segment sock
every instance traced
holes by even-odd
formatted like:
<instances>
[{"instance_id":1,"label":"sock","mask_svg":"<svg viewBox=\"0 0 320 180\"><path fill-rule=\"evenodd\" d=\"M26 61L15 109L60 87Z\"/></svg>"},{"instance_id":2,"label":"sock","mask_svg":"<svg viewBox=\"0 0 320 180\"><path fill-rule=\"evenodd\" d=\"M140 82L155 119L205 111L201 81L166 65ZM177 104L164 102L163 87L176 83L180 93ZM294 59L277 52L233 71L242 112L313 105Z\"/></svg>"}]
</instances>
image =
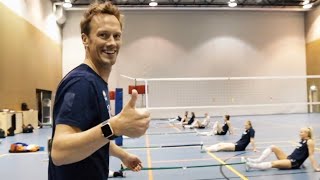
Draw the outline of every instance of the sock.
<instances>
[{"instance_id":1,"label":"sock","mask_svg":"<svg viewBox=\"0 0 320 180\"><path fill-rule=\"evenodd\" d=\"M254 163L252 163L248 162L247 165L251 168L255 169L264 170L271 169L272 167L272 163L270 162Z\"/></svg>"},{"instance_id":2,"label":"sock","mask_svg":"<svg viewBox=\"0 0 320 180\"><path fill-rule=\"evenodd\" d=\"M212 145L212 146L206 148L207 151L217 152L219 149L218 150L219 145L217 143L216 145Z\"/></svg>"},{"instance_id":3,"label":"sock","mask_svg":"<svg viewBox=\"0 0 320 180\"><path fill-rule=\"evenodd\" d=\"M255 159L247 158L247 161L254 163L259 163L266 159L272 152L271 147L270 147L266 149L265 149L259 158Z\"/></svg>"},{"instance_id":4,"label":"sock","mask_svg":"<svg viewBox=\"0 0 320 180\"><path fill-rule=\"evenodd\" d=\"M109 169L109 173L108 177L110 178L114 177L114 172L110 170Z\"/></svg>"}]
</instances>

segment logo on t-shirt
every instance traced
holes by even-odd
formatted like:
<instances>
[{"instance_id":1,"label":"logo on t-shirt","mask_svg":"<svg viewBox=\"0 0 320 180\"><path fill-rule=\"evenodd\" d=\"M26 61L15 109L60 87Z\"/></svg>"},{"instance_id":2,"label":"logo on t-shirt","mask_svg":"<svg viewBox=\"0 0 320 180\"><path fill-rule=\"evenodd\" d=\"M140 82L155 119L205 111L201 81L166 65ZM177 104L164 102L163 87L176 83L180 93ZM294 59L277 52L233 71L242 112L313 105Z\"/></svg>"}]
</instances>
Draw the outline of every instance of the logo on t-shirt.
<instances>
[{"instance_id":1,"label":"logo on t-shirt","mask_svg":"<svg viewBox=\"0 0 320 180\"><path fill-rule=\"evenodd\" d=\"M103 94L107 109L108 109L109 117L111 117L111 109L107 94L106 93L103 89L102 94Z\"/></svg>"}]
</instances>

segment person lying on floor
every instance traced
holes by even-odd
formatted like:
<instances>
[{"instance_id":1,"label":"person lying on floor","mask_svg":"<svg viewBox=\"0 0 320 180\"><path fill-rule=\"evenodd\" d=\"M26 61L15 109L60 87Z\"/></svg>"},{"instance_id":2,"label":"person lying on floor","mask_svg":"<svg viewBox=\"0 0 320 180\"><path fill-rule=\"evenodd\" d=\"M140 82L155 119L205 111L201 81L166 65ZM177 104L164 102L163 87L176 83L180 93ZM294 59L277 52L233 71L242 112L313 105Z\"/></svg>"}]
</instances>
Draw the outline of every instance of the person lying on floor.
<instances>
[{"instance_id":1,"label":"person lying on floor","mask_svg":"<svg viewBox=\"0 0 320 180\"><path fill-rule=\"evenodd\" d=\"M278 147L273 145L264 150L260 157L255 159L248 158L242 157L241 160L242 162L246 162L246 170L248 171L252 169L265 170L273 168L284 169L299 169L303 165L304 161L309 157L311 164L315 171L319 172L320 168L314 158L315 145L312 134L312 128L302 128L300 131L300 136L301 140L298 145L295 149L289 156L285 153ZM273 152L277 158L277 160L269 162L264 162L264 160L272 154Z\"/></svg>"},{"instance_id":2,"label":"person lying on floor","mask_svg":"<svg viewBox=\"0 0 320 180\"><path fill-rule=\"evenodd\" d=\"M226 135L228 131L230 133L228 134L233 134L233 130L230 120L230 115L225 115L224 118L224 122L222 126L221 125L217 120L215 123L214 123L212 131L208 132L197 132L197 135L205 136L220 135Z\"/></svg>"},{"instance_id":3,"label":"person lying on floor","mask_svg":"<svg viewBox=\"0 0 320 180\"><path fill-rule=\"evenodd\" d=\"M248 145L249 144L251 143L254 152L258 151L256 149L254 138L255 136L255 130L253 129L251 121L250 122L249 120L245 122L245 130L242 135L240 140L235 143L220 143L207 147L206 147L202 150L203 152L208 151L214 152L221 151L244 151Z\"/></svg>"}]
</instances>

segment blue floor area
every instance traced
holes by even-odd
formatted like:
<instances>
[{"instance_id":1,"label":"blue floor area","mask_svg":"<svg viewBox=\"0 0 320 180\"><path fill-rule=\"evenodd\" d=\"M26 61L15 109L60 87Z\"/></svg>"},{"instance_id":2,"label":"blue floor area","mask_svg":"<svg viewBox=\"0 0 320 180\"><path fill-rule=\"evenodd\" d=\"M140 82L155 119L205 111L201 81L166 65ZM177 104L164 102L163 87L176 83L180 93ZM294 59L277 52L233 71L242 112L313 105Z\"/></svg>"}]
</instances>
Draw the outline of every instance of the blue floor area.
<instances>
[{"instance_id":1,"label":"blue floor area","mask_svg":"<svg viewBox=\"0 0 320 180\"><path fill-rule=\"evenodd\" d=\"M251 120L256 133L256 143L259 150L262 151L267 147L273 144L282 148L286 153L290 154L295 149L295 142L299 142L299 131L301 127L309 126L313 127L316 139L320 140L320 114L291 114L289 115L247 116L232 117L231 121L235 129L235 135L217 136L196 136L194 130L184 129L179 125L175 124L171 124L163 120L153 120L146 135L137 139L124 139L124 147L129 148L127 151L140 157L143 163L144 167L185 167L203 165L211 165L225 163L240 163L240 156L248 156L255 157L259 156L261 152L252 152L250 144L245 152L231 152L201 153L200 146L171 148L142 148L148 146L158 146L192 144L198 144L211 145L220 142L235 142L240 138L245 120ZM22 179L43 180L47 179L47 173L48 159L46 150L47 140L51 135L51 128L46 127L42 129L37 129L33 134L17 134L16 136L3 139L0 145L0 178L14 180ZM126 172L126 179L131 180L164 180L223 179L249 179L257 180L268 179L295 180L320 179L320 173L314 172L308 159L306 160L304 169L294 170L282 170L274 169L266 171L254 171L246 172L244 165L221 166L183 169L142 171L137 173L131 172ZM45 147L45 151L27 154L8 154L10 144L15 142L22 142L30 144L37 144ZM120 167L120 160L111 157L110 166L112 170L118 170ZM316 145L315 159L320 163L320 146ZM221 122L222 118L211 118L211 124L218 120ZM276 160L275 156L271 156L267 160Z\"/></svg>"}]
</instances>

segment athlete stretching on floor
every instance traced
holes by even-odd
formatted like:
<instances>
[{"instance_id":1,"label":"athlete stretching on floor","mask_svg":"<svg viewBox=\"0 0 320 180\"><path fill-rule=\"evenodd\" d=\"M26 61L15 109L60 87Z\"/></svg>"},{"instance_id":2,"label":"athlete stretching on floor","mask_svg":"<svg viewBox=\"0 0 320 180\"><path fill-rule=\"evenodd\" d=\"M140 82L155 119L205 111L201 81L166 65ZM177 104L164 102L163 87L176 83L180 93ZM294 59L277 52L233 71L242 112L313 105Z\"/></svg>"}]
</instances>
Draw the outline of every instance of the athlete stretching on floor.
<instances>
[{"instance_id":1,"label":"athlete stretching on floor","mask_svg":"<svg viewBox=\"0 0 320 180\"><path fill-rule=\"evenodd\" d=\"M230 119L230 115L225 115L224 118L224 123L222 127L218 121L215 122L214 126L213 124L213 128L212 131L208 132L197 132L197 135L207 136L218 135L226 135L229 130L229 134L233 134L233 129L231 125Z\"/></svg>"},{"instance_id":2,"label":"athlete stretching on floor","mask_svg":"<svg viewBox=\"0 0 320 180\"><path fill-rule=\"evenodd\" d=\"M186 117L185 121L182 121L182 125L184 128L184 125L190 125L194 123L195 119L195 113L193 112L191 112L192 115L190 119L188 121Z\"/></svg>"},{"instance_id":3,"label":"athlete stretching on floor","mask_svg":"<svg viewBox=\"0 0 320 180\"><path fill-rule=\"evenodd\" d=\"M320 171L320 169L314 157L315 144L312 138L312 132L311 128L302 128L300 131L300 136L301 140L299 144L292 154L288 156L279 148L275 146L271 146L265 150L264 150L262 154L259 158L255 159L245 158L243 157L241 158L242 162L246 162L246 168L247 170L254 169L265 170L273 168L284 169L299 169L300 167L309 156L309 158L311 163L315 171ZM270 162L263 162L266 158L270 156L273 152L276 156L278 160Z\"/></svg>"},{"instance_id":4,"label":"athlete stretching on floor","mask_svg":"<svg viewBox=\"0 0 320 180\"><path fill-rule=\"evenodd\" d=\"M250 142L253 147L253 151L257 152L256 151L256 147L254 141L255 131L252 126L251 121L246 121L245 124L245 130L240 140L235 143L220 143L213 145L209 147L205 147L203 151L210 151L214 152L221 151L244 151Z\"/></svg>"},{"instance_id":5,"label":"athlete stretching on floor","mask_svg":"<svg viewBox=\"0 0 320 180\"><path fill-rule=\"evenodd\" d=\"M184 116L182 117L178 116L178 117L173 119L169 119L170 122L177 121L183 122L187 120L188 118L188 111L186 111Z\"/></svg>"},{"instance_id":6,"label":"athlete stretching on floor","mask_svg":"<svg viewBox=\"0 0 320 180\"><path fill-rule=\"evenodd\" d=\"M201 121L197 119L190 125L188 125L184 126L191 129L195 128L199 129L203 129L207 127L209 125L210 121L210 117L207 112L206 114L205 112L205 117L203 121Z\"/></svg>"}]
</instances>

